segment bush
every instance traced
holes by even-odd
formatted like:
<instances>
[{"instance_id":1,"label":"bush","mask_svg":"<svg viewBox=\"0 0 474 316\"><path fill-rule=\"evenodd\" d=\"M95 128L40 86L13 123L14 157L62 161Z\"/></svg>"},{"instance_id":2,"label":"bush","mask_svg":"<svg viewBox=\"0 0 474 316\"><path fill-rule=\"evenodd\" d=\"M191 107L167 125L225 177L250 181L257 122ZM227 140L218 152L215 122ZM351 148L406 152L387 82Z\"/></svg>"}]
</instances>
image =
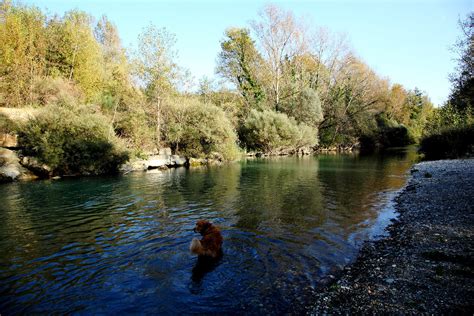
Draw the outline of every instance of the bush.
<instances>
[{"instance_id":1,"label":"bush","mask_svg":"<svg viewBox=\"0 0 474 316\"><path fill-rule=\"evenodd\" d=\"M237 140L237 136L231 123L223 111L223 110L211 104L203 103L197 100L184 98L175 100L163 107L163 115L162 134L164 139L177 154L183 154L189 157L209 157L216 152L221 154L225 160L233 160L237 158L238 153Z\"/></svg>"},{"instance_id":2,"label":"bush","mask_svg":"<svg viewBox=\"0 0 474 316\"><path fill-rule=\"evenodd\" d=\"M67 80L59 77L38 77L34 79L33 86L33 91L32 102L38 105L44 106L49 104L66 105L77 105L82 102L84 98L79 88Z\"/></svg>"},{"instance_id":3,"label":"bush","mask_svg":"<svg viewBox=\"0 0 474 316\"><path fill-rule=\"evenodd\" d=\"M433 160L447 158L457 158L474 154L474 124L446 129L439 133L433 134L422 139L419 151L425 155L425 159Z\"/></svg>"},{"instance_id":4,"label":"bush","mask_svg":"<svg viewBox=\"0 0 474 316\"><path fill-rule=\"evenodd\" d=\"M136 151L151 151L155 145L154 142L155 132L148 122L148 118L145 112L139 108L134 109L130 109L126 112L121 112L117 113L117 120L114 125L115 133L126 141L127 147Z\"/></svg>"},{"instance_id":5,"label":"bush","mask_svg":"<svg viewBox=\"0 0 474 316\"><path fill-rule=\"evenodd\" d=\"M258 111L253 109L250 112L241 129L240 134L242 140L248 149L261 151L270 153L280 151L292 150L307 146L311 147L317 145L317 132L315 129L303 124L298 125L295 120L282 113L278 113L274 111L267 110L263 111Z\"/></svg>"},{"instance_id":6,"label":"bush","mask_svg":"<svg viewBox=\"0 0 474 316\"><path fill-rule=\"evenodd\" d=\"M33 119L26 123L18 132L19 144L23 149L24 155L37 157L41 162L46 164L52 168L54 174L76 174L93 175L111 173L117 171L118 167L128 159L128 154L121 147L105 117L100 114L92 112L89 108L83 107L74 109L60 106L47 106Z\"/></svg>"},{"instance_id":7,"label":"bush","mask_svg":"<svg viewBox=\"0 0 474 316\"><path fill-rule=\"evenodd\" d=\"M5 115L1 113L0 114L0 133L14 133L16 130L16 123L11 120L10 118Z\"/></svg>"},{"instance_id":8,"label":"bush","mask_svg":"<svg viewBox=\"0 0 474 316\"><path fill-rule=\"evenodd\" d=\"M376 122L376 127L374 127L368 132L361 136L359 140L360 142L361 150L365 152L369 152L378 148L379 149L394 147L402 147L413 143L410 137L409 130L402 124L400 124L393 120L387 119L383 114L377 116L375 120Z\"/></svg>"}]
</instances>

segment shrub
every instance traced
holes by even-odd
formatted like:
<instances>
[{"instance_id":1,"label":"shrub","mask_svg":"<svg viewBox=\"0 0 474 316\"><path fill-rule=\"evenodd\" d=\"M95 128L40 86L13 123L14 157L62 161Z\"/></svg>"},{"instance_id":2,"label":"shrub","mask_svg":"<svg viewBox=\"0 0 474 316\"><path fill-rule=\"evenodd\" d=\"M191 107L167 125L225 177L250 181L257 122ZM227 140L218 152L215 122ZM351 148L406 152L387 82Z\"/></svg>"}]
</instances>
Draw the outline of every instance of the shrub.
<instances>
[{"instance_id":1,"label":"shrub","mask_svg":"<svg viewBox=\"0 0 474 316\"><path fill-rule=\"evenodd\" d=\"M139 108L132 108L127 111L117 113L117 120L114 125L115 133L126 141L127 147L136 151L151 150L154 146L154 140L155 132L148 122L148 118L145 112Z\"/></svg>"},{"instance_id":2,"label":"shrub","mask_svg":"<svg viewBox=\"0 0 474 316\"><path fill-rule=\"evenodd\" d=\"M189 157L209 157L215 152L222 154L224 160L232 160L236 158L238 154L237 141L237 136L231 123L223 111L223 110L211 104L205 103L192 99L187 99L181 98L167 104L163 107L163 115L162 134L164 139L177 154L183 154Z\"/></svg>"},{"instance_id":3,"label":"shrub","mask_svg":"<svg viewBox=\"0 0 474 316\"><path fill-rule=\"evenodd\" d=\"M23 154L36 157L42 162L50 166L55 174L77 174L92 175L110 173L117 171L119 165L123 163L128 159L128 155L121 147L118 140L115 136L111 127L103 115L96 113L85 107L73 109L60 106L46 106L37 116L26 123L18 132L20 146L23 148Z\"/></svg>"},{"instance_id":4,"label":"shrub","mask_svg":"<svg viewBox=\"0 0 474 316\"><path fill-rule=\"evenodd\" d=\"M426 159L435 160L435 159L452 158L457 158L474 154L474 124L446 129L438 133L423 138L420 144L420 152L424 154Z\"/></svg>"},{"instance_id":5,"label":"shrub","mask_svg":"<svg viewBox=\"0 0 474 316\"><path fill-rule=\"evenodd\" d=\"M33 82L32 101L34 104L43 106L49 104L66 105L77 105L83 101L83 96L79 88L67 80L60 77L36 77Z\"/></svg>"},{"instance_id":6,"label":"shrub","mask_svg":"<svg viewBox=\"0 0 474 316\"><path fill-rule=\"evenodd\" d=\"M0 114L0 133L14 133L16 129L16 123L12 121L9 117L1 113Z\"/></svg>"},{"instance_id":7,"label":"shrub","mask_svg":"<svg viewBox=\"0 0 474 316\"><path fill-rule=\"evenodd\" d=\"M413 142L410 136L409 130L402 124L400 124L394 120L387 119L384 114L376 116L375 120L376 122L376 126L372 128L367 132L361 136L359 140L362 151L369 152L377 148L381 149L386 148L407 146Z\"/></svg>"},{"instance_id":8,"label":"shrub","mask_svg":"<svg viewBox=\"0 0 474 316\"><path fill-rule=\"evenodd\" d=\"M272 153L278 151L291 150L306 146L315 146L317 143L317 132L315 129L303 124L298 125L295 120L282 113L278 113L274 111L267 110L263 111L258 111L253 109L250 112L241 129L240 134L242 140L248 149Z\"/></svg>"}]
</instances>

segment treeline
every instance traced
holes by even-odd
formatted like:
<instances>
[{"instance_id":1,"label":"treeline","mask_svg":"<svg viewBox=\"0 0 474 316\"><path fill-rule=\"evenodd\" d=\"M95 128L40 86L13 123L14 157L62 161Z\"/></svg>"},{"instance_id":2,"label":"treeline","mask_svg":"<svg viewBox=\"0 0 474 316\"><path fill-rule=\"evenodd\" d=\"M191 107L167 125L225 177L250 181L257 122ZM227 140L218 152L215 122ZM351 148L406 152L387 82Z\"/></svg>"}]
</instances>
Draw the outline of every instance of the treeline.
<instances>
[{"instance_id":1,"label":"treeline","mask_svg":"<svg viewBox=\"0 0 474 316\"><path fill-rule=\"evenodd\" d=\"M457 55L457 66L454 73L450 77L452 85L450 96L447 101L442 107L435 109L431 119L426 128L425 135L421 142L421 150L428 159L455 158L466 156L474 154L474 13L472 12L459 22L461 33L460 37L454 46L454 50Z\"/></svg>"},{"instance_id":2,"label":"treeline","mask_svg":"<svg viewBox=\"0 0 474 316\"><path fill-rule=\"evenodd\" d=\"M84 129L84 118L94 122L97 143L92 144L96 151L108 143L104 156L117 151L117 163L123 161L125 152L137 156L156 151L159 147L170 146L175 153L193 157L218 156L226 160L234 159L245 150L277 154L310 150L320 147L346 148L361 143L366 147L396 146L418 141L433 108L427 96L416 89L408 90L379 76L350 49L344 37L322 29L310 28L290 12L271 5L264 7L257 20L251 22L248 28L229 28L224 32L216 70L217 74L226 80L221 84L203 77L196 89L189 73L176 64L175 36L166 29L148 25L138 37L138 45L134 51L126 51L122 45L116 26L104 16L97 20L84 12L73 10L61 16L46 14L34 6L27 6L4 0L0 3L0 107L34 107L42 110L36 119L17 127L26 151L47 163L60 161L73 149L76 156L87 155L91 145L78 140L73 144L70 136ZM68 118L67 124L57 119L57 112ZM72 166L62 166L66 171Z\"/></svg>"}]
</instances>

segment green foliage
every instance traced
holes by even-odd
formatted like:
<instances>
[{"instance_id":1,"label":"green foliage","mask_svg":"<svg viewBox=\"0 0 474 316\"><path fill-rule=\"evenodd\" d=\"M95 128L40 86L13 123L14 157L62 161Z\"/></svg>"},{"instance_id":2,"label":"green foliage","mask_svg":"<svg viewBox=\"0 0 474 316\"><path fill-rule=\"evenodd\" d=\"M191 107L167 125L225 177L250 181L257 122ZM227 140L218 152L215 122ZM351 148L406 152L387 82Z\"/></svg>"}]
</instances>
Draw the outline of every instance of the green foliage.
<instances>
[{"instance_id":1,"label":"green foliage","mask_svg":"<svg viewBox=\"0 0 474 316\"><path fill-rule=\"evenodd\" d=\"M68 11L62 19L55 17L48 22L46 31L48 38L48 49L46 57L48 61L48 74L73 80L80 86L88 101L95 101L103 88L104 78L103 66L104 61L100 46L94 36L92 26L92 17L81 11Z\"/></svg>"},{"instance_id":2,"label":"green foliage","mask_svg":"<svg viewBox=\"0 0 474 316\"><path fill-rule=\"evenodd\" d=\"M35 7L28 7L20 5L14 5L9 1L1 1L0 7L0 106L15 107L21 106L30 101L32 89L33 81L35 77L43 75L45 71L46 60L45 57L47 49L47 38L45 32L45 17L39 9Z\"/></svg>"},{"instance_id":3,"label":"green foliage","mask_svg":"<svg viewBox=\"0 0 474 316\"><path fill-rule=\"evenodd\" d=\"M77 105L83 102L84 98L81 92L76 85L60 77L38 77L34 79L32 93L31 104L43 106L50 104L65 105Z\"/></svg>"},{"instance_id":4,"label":"green foliage","mask_svg":"<svg viewBox=\"0 0 474 316\"><path fill-rule=\"evenodd\" d=\"M474 96L474 14L470 13L465 20L460 22L461 29L463 33L462 36L455 45L455 49L459 55L458 64L456 69L456 73L452 75L451 79L453 86L448 102L442 107L435 110L431 116L424 133L424 137L421 142L420 151L424 153L426 159L455 158L473 154L474 132L474 108L473 104Z\"/></svg>"},{"instance_id":5,"label":"green foliage","mask_svg":"<svg viewBox=\"0 0 474 316\"><path fill-rule=\"evenodd\" d=\"M17 124L10 119L5 115L1 113L0 114L0 133L12 133L16 132L17 128Z\"/></svg>"},{"instance_id":6,"label":"green foliage","mask_svg":"<svg viewBox=\"0 0 474 316\"><path fill-rule=\"evenodd\" d=\"M141 151L152 150L154 146L154 131L147 115L145 111L139 107L137 107L117 113L117 120L114 125L114 129L117 136L126 140L127 147L137 152Z\"/></svg>"},{"instance_id":7,"label":"green foliage","mask_svg":"<svg viewBox=\"0 0 474 316\"><path fill-rule=\"evenodd\" d=\"M298 125L296 121L284 114L269 110L259 111L253 109L245 121L241 129L240 134L241 139L248 149L266 152L273 152L293 150L307 146L315 146L317 143L317 130L304 124Z\"/></svg>"},{"instance_id":8,"label":"green foliage","mask_svg":"<svg viewBox=\"0 0 474 316\"><path fill-rule=\"evenodd\" d=\"M280 104L277 110L288 115L289 117L293 117L298 123L302 123L306 124L310 126L317 127L323 118L323 114L320 99L317 92L313 89L309 88L305 88L295 96Z\"/></svg>"},{"instance_id":9,"label":"green foliage","mask_svg":"<svg viewBox=\"0 0 474 316\"><path fill-rule=\"evenodd\" d=\"M456 68L456 73L451 75L451 81L453 85L453 88L448 102L451 107L462 116L474 115L474 12L470 12L466 18L459 23L462 35L455 44L454 48L458 55L458 64Z\"/></svg>"},{"instance_id":10,"label":"green foliage","mask_svg":"<svg viewBox=\"0 0 474 316\"><path fill-rule=\"evenodd\" d=\"M381 149L393 147L401 147L409 145L411 142L408 129L402 124L400 124L394 120L388 119L385 114L380 114L376 116L376 128L370 129L368 133L363 134L360 138L360 142L361 150L367 152L377 149Z\"/></svg>"},{"instance_id":11,"label":"green foliage","mask_svg":"<svg viewBox=\"0 0 474 316\"><path fill-rule=\"evenodd\" d=\"M251 108L260 108L265 99L265 94L262 86L257 77L257 74L262 63L262 58L256 49L254 41L251 39L249 29L233 28L228 28L225 33L226 38L221 43L221 50L219 57L217 71L224 77L232 81L238 89L246 103Z\"/></svg>"},{"instance_id":12,"label":"green foliage","mask_svg":"<svg viewBox=\"0 0 474 316\"><path fill-rule=\"evenodd\" d=\"M458 158L474 154L474 124L453 128L448 128L442 131L423 138L420 144L420 151L425 155L425 159L431 159L429 160L449 158Z\"/></svg>"},{"instance_id":13,"label":"green foliage","mask_svg":"<svg viewBox=\"0 0 474 316\"><path fill-rule=\"evenodd\" d=\"M182 154L189 157L207 157L212 156L215 152L222 154L225 160L233 160L237 158L238 152L236 143L237 137L234 128L221 109L211 104L201 103L200 101L191 99L178 99L174 102L167 104L163 107L164 115L163 134L165 142L169 144L175 153Z\"/></svg>"},{"instance_id":14,"label":"green foliage","mask_svg":"<svg viewBox=\"0 0 474 316\"><path fill-rule=\"evenodd\" d=\"M110 135L111 127L107 122L106 118L100 114L92 112L85 107L72 109L64 106L46 106L39 115L27 123L18 131L19 143L27 156L35 156L42 162L50 166L57 174L102 174L117 171L119 165L125 162L128 158L128 154L122 149L114 135Z\"/></svg>"}]
</instances>

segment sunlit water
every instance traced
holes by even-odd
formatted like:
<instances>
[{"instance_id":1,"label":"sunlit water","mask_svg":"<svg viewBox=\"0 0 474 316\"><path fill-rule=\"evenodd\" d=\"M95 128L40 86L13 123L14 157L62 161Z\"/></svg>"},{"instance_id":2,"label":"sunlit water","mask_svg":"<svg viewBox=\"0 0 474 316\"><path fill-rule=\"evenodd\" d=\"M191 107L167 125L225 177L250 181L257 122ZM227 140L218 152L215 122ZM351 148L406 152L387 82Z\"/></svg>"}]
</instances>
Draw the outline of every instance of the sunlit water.
<instances>
[{"instance_id":1,"label":"sunlit water","mask_svg":"<svg viewBox=\"0 0 474 316\"><path fill-rule=\"evenodd\" d=\"M330 155L249 160L219 167L135 173L117 177L71 179L0 185L0 314L33 313L143 313L166 314L212 313L299 313L308 305L322 278L354 259L362 241L380 234L394 215L390 199L405 182L407 170L414 160L414 154L399 154L382 156ZM196 221L205 218L221 226L224 237L224 257L215 264L198 264L197 258L189 253L188 246L194 235L192 229Z\"/></svg>"}]
</instances>

